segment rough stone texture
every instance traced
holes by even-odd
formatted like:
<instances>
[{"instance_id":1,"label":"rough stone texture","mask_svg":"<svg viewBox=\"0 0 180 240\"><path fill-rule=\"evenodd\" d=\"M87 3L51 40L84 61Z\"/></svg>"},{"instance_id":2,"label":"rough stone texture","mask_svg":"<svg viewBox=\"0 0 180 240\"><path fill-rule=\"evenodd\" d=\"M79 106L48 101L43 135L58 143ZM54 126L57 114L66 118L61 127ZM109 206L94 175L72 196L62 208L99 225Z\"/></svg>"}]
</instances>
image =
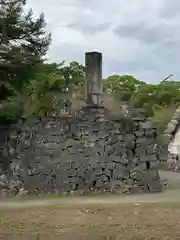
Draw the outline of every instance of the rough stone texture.
<instances>
[{"instance_id":1,"label":"rough stone texture","mask_svg":"<svg viewBox=\"0 0 180 240\"><path fill-rule=\"evenodd\" d=\"M98 52L87 52L85 55L85 59L86 69L85 74L86 72L85 83L85 90L86 102L88 106L98 106L102 105L102 54Z\"/></svg>"},{"instance_id":2,"label":"rough stone texture","mask_svg":"<svg viewBox=\"0 0 180 240\"><path fill-rule=\"evenodd\" d=\"M180 125L179 126L180 120L180 107L178 107L173 115L171 120L168 124L166 129L164 133L164 135L170 143L173 140L174 136L176 133Z\"/></svg>"},{"instance_id":3,"label":"rough stone texture","mask_svg":"<svg viewBox=\"0 0 180 240\"><path fill-rule=\"evenodd\" d=\"M104 108L84 108L73 116L59 117L52 117L34 118L30 119L20 126L19 134L13 131L4 151L9 153L8 158L10 164L6 173L2 171L0 177L0 187L2 194L9 192L13 194L17 192L21 195L33 194L57 194L77 191L85 193L90 191L101 192L107 191L112 192L122 192L157 191L161 190L161 186L159 176L157 169L158 159L157 153L154 147L156 135L155 129L150 126L149 123L142 119L133 119L126 117L115 120L110 118Z\"/></svg>"},{"instance_id":4,"label":"rough stone texture","mask_svg":"<svg viewBox=\"0 0 180 240\"><path fill-rule=\"evenodd\" d=\"M180 107L177 107L176 111L175 112L172 117L171 121L168 124L166 129L164 133L165 141L166 139L166 144L168 145L167 150L168 148L168 157L166 167L167 169L172 170L178 172L180 172L180 146L179 142L180 136L180 129L179 131L180 123Z\"/></svg>"}]
</instances>

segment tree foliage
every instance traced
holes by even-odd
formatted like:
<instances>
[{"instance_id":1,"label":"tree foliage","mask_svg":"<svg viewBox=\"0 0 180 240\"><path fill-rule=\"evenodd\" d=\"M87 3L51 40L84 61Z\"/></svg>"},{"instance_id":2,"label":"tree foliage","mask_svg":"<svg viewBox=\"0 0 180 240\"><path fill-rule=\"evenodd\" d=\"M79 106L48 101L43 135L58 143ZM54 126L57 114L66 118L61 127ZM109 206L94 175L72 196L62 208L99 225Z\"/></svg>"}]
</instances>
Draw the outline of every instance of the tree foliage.
<instances>
[{"instance_id":1,"label":"tree foliage","mask_svg":"<svg viewBox=\"0 0 180 240\"><path fill-rule=\"evenodd\" d=\"M25 86L32 77L34 77L37 70L38 65L43 62L43 58L47 52L51 39L51 35L46 33L45 28L46 24L44 19L44 15L42 14L36 19L33 18L33 13L31 9L26 15L22 8L25 6L26 2L25 0L1 0L0 3L0 82L1 104L7 105L7 104L1 101L5 100L10 101L16 96L16 101L18 98L19 106L22 106L23 90ZM2 111L1 112L1 120L3 115ZM1 106L1 110L3 109L2 105Z\"/></svg>"},{"instance_id":2,"label":"tree foliage","mask_svg":"<svg viewBox=\"0 0 180 240\"><path fill-rule=\"evenodd\" d=\"M152 116L152 121L157 130L157 133L160 134L164 132L167 126L167 125L171 119L174 112L175 112L177 105L176 105L172 103L172 104L165 106L156 106L156 108L154 108L153 117Z\"/></svg>"},{"instance_id":3,"label":"tree foliage","mask_svg":"<svg viewBox=\"0 0 180 240\"><path fill-rule=\"evenodd\" d=\"M26 103L25 110L25 115L37 115L41 116L54 115L59 115L63 110L65 111L69 107L71 95L72 95L72 91L79 87L83 84L84 76L84 67L77 62L73 61L68 65L64 66L64 62L58 64L54 63L50 64L45 64L41 65L41 70L34 79L30 81L26 88L26 92L27 100L24 102ZM34 103L38 103L35 105Z\"/></svg>"},{"instance_id":4,"label":"tree foliage","mask_svg":"<svg viewBox=\"0 0 180 240\"><path fill-rule=\"evenodd\" d=\"M140 86L144 84L144 82L142 82L136 79L132 76L124 75L125 76L112 75L114 76L109 76L104 82L104 89L114 95L115 99L123 101L129 101L131 98L132 94L134 94L138 92Z\"/></svg>"}]
</instances>

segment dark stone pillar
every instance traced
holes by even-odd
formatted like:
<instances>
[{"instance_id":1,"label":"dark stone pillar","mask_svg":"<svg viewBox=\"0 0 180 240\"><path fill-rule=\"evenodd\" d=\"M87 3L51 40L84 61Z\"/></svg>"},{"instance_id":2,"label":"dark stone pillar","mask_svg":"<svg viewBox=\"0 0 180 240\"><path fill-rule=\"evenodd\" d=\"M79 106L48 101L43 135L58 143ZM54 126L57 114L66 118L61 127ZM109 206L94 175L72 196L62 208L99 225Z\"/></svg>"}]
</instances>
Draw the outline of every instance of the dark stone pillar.
<instances>
[{"instance_id":1,"label":"dark stone pillar","mask_svg":"<svg viewBox=\"0 0 180 240\"><path fill-rule=\"evenodd\" d=\"M86 74L85 79L85 94L87 107L102 107L102 53L96 52L87 52L85 55Z\"/></svg>"}]
</instances>

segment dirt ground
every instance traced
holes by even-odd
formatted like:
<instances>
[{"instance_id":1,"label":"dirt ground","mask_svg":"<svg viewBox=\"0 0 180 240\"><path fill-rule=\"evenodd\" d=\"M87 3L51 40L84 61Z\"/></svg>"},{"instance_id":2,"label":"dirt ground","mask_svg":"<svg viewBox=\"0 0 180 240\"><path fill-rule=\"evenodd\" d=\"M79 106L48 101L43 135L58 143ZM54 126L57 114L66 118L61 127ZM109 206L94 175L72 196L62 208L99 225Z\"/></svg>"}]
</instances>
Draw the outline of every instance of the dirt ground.
<instances>
[{"instance_id":1,"label":"dirt ground","mask_svg":"<svg viewBox=\"0 0 180 240\"><path fill-rule=\"evenodd\" d=\"M74 197L69 197L41 199L34 198L22 200L22 199L0 200L0 239L49 239L107 239L110 234L112 239L165 239L180 239L180 174L176 173L162 171L161 173L161 179L168 181L171 187L162 193L152 194L147 194L123 196L112 195L108 196ZM22 234L17 236L11 234L7 237L7 233ZM101 235L101 238L97 237Z\"/></svg>"}]
</instances>

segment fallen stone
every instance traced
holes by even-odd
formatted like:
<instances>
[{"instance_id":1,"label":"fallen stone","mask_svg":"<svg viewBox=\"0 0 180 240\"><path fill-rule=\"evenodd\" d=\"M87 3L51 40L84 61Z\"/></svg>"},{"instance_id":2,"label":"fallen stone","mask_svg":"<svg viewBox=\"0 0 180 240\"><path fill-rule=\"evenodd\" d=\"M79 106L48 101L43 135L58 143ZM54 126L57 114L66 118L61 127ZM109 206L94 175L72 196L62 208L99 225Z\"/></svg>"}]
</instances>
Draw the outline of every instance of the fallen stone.
<instances>
[{"instance_id":1,"label":"fallen stone","mask_svg":"<svg viewBox=\"0 0 180 240\"><path fill-rule=\"evenodd\" d=\"M161 182L157 180L152 180L151 182L147 184L148 188L151 192L158 192L162 191L163 188Z\"/></svg>"},{"instance_id":2,"label":"fallen stone","mask_svg":"<svg viewBox=\"0 0 180 240\"><path fill-rule=\"evenodd\" d=\"M129 193L134 194L144 193L143 192L143 187L136 185L132 186L129 186L128 189Z\"/></svg>"},{"instance_id":3,"label":"fallen stone","mask_svg":"<svg viewBox=\"0 0 180 240\"><path fill-rule=\"evenodd\" d=\"M26 190L23 188L21 188L18 193L18 196L22 197L23 196L28 196L28 190Z\"/></svg>"}]
</instances>

